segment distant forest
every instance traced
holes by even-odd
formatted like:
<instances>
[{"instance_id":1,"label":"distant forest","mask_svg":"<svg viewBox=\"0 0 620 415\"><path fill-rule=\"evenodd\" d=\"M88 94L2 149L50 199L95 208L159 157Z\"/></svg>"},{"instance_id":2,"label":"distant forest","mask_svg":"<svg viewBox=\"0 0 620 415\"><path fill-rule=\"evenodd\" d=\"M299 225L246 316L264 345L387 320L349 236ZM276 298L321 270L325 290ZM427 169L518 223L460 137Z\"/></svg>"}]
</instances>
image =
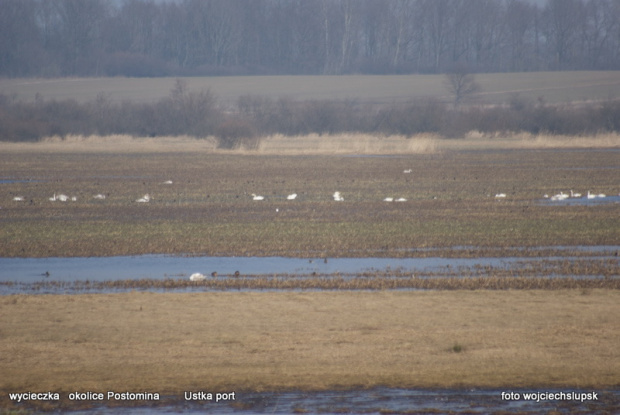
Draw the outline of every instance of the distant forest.
<instances>
[{"instance_id":1,"label":"distant forest","mask_svg":"<svg viewBox=\"0 0 620 415\"><path fill-rule=\"evenodd\" d=\"M551 0L534 2L527 0L176 0L0 0L0 77L131 76L135 77L213 75L273 74L347 74L444 73L456 63L465 64L474 72L504 72L558 70L620 70L620 0Z\"/></svg>"}]
</instances>

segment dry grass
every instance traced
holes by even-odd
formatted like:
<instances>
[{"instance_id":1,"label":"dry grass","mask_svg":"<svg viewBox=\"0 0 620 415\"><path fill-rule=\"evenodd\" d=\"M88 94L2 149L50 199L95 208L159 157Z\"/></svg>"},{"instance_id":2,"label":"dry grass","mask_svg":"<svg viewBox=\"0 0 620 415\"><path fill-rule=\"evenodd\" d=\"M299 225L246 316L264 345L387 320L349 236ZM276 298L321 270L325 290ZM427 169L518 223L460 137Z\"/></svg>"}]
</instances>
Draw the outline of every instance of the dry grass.
<instances>
[{"instance_id":1,"label":"dry grass","mask_svg":"<svg viewBox=\"0 0 620 415\"><path fill-rule=\"evenodd\" d=\"M217 141L214 137L200 138L186 136L180 137L133 137L128 135L96 136L70 135L64 138L56 137L49 137L38 143L22 143L0 142L0 149L5 152L81 152L130 153L198 152L209 154L254 155L390 155L429 154L447 151L480 150L602 148L620 148L620 136L615 133L608 133L591 136L572 136L534 135L527 133L505 133L485 134L473 130L461 139L444 139L432 134L422 134L411 137L399 136L381 136L358 133L350 133L331 135L284 136L280 135L262 137L257 148L241 147L233 150L217 149Z\"/></svg>"},{"instance_id":2,"label":"dry grass","mask_svg":"<svg viewBox=\"0 0 620 415\"><path fill-rule=\"evenodd\" d=\"M386 155L397 154L418 154L433 153L440 142L438 138L431 135L422 135L411 138L400 136L380 136L352 133L353 134L293 136L274 135L262 138L257 148L240 147L234 150L221 149L217 148L217 140L213 137L202 138L184 137L134 137L127 135L101 136L90 136L70 135L64 138L56 136L47 138L37 143L0 143L0 148L5 151L68 152L103 152L107 153L130 152L201 152L209 154L264 155L327 155L350 154Z\"/></svg>"},{"instance_id":3,"label":"dry grass","mask_svg":"<svg viewBox=\"0 0 620 415\"><path fill-rule=\"evenodd\" d=\"M261 154L284 155L336 155L347 154L370 155L419 154L434 153L439 143L438 138L431 135L422 135L411 138L400 136L390 136L386 137L354 133L352 134L342 134L333 136L312 134L307 136L290 137L279 135L267 137L262 139L256 153ZM250 150L247 154L253 154Z\"/></svg>"},{"instance_id":4,"label":"dry grass","mask_svg":"<svg viewBox=\"0 0 620 415\"><path fill-rule=\"evenodd\" d=\"M379 385L391 387L507 387L565 387L588 388L618 387L620 326L620 291L594 290L526 291L234 293L166 294L142 293L66 296L0 296L2 320L0 343L0 391L89 391L126 390L179 394L190 389L249 391L300 389L364 388ZM458 354L453 351L455 343L462 347Z\"/></svg>"},{"instance_id":5,"label":"dry grass","mask_svg":"<svg viewBox=\"0 0 620 415\"><path fill-rule=\"evenodd\" d=\"M542 134L535 135L523 132L519 133L507 133L484 134L477 131L472 131L465 135L464 140L445 140L439 141L437 148L444 150L457 150L512 149L576 149L599 148L616 148L620 147L620 136L616 133L605 133L592 136L565 136Z\"/></svg>"},{"instance_id":6,"label":"dry grass","mask_svg":"<svg viewBox=\"0 0 620 415\"><path fill-rule=\"evenodd\" d=\"M200 138L186 136L180 137L134 137L127 135L101 136L90 136L70 135L64 138L56 137L49 137L38 143L22 143L0 142L0 150L7 152L103 152L108 153L147 152L200 152L209 154L264 155L385 155L430 154L445 151L480 150L596 148L620 148L620 136L615 133L608 133L591 136L571 136L533 135L528 133L486 134L471 130L463 139L444 139L432 134L422 134L411 137L397 136L381 136L356 133L332 135L285 136L281 135L268 136L260 139L258 148L241 147L234 150L217 149L217 141L214 137Z\"/></svg>"}]
</instances>

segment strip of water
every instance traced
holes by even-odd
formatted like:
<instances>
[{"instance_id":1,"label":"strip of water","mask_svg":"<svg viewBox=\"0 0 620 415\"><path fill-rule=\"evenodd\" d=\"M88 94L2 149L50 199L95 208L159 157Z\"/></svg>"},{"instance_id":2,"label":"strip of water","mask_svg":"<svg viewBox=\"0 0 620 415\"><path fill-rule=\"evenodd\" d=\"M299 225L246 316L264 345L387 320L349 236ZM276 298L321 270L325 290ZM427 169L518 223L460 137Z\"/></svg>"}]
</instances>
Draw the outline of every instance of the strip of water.
<instances>
[{"instance_id":1,"label":"strip of water","mask_svg":"<svg viewBox=\"0 0 620 415\"><path fill-rule=\"evenodd\" d=\"M430 273L443 272L447 268L472 267L508 267L525 259L521 257L446 258L438 257L414 258L320 258L311 259L280 257L194 257L163 255L142 255L138 256L22 258L0 258L0 282L35 283L47 278L63 282L83 280L96 281L139 279L158 279L188 277L192 274L198 272L209 275L215 271L219 275L233 275L237 271L242 275L265 275L288 274L302 275L321 274L352 274L388 270L398 270L402 272L413 272ZM541 258L527 258L528 262L558 259L581 259L585 257L545 257ZM620 246L609 246L609 256L596 256L600 259L613 258L611 253L620 250Z\"/></svg>"},{"instance_id":2,"label":"strip of water","mask_svg":"<svg viewBox=\"0 0 620 415\"><path fill-rule=\"evenodd\" d=\"M595 197L591 198L586 197L574 198L567 198L559 200L545 199L540 200L541 204L549 206L564 206L569 205L590 206L608 204L616 204L620 203L620 195L616 196Z\"/></svg>"},{"instance_id":3,"label":"strip of water","mask_svg":"<svg viewBox=\"0 0 620 415\"><path fill-rule=\"evenodd\" d=\"M594 247L567 247L566 256L546 257L503 257L457 258L432 257L412 258L320 258L311 259L280 257L197 257L162 255L121 256L117 257L19 258L0 258L0 295L25 293L48 294L73 294L87 291L93 293L104 293L130 291L135 289L159 292L191 292L197 290L250 290L255 289L270 290L282 287L313 289L316 284L266 284L270 286L225 283L226 279L234 281L240 276L245 278L266 277L274 281L287 281L292 278L300 280L317 278L327 281L327 287L330 279L348 281L352 279L380 277L387 284L390 279L439 277L480 276L534 276L552 278L579 278L594 279L614 276L612 269L618 265L618 246ZM196 286L187 286L181 281L189 281L189 276L197 272L216 283ZM571 272L573 260L585 267L575 275ZM397 289L403 285L397 282L391 285Z\"/></svg>"},{"instance_id":4,"label":"strip of water","mask_svg":"<svg viewBox=\"0 0 620 415\"><path fill-rule=\"evenodd\" d=\"M195 402L185 401L183 397L178 397L175 404L153 407L123 408L123 413L137 415L152 413L181 413L190 415L207 413L230 414L280 414L303 413L309 414L358 413L439 413L462 414L487 414L492 413L513 414L521 413L534 414L563 413L613 413L620 408L620 391L564 390L469 390L449 389L435 390L415 389L375 388L366 390L309 392L257 393L236 393L234 401L216 403L212 401ZM118 413L118 408L99 407L89 410L69 412L74 415L107 414Z\"/></svg>"}]
</instances>

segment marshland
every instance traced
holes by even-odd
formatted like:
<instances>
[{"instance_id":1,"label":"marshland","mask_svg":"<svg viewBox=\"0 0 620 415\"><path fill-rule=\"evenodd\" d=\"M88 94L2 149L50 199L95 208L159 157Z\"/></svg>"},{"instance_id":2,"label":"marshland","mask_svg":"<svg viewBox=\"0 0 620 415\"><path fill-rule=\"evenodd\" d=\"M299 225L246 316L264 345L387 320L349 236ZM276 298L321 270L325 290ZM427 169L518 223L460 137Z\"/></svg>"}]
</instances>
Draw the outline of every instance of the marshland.
<instances>
[{"instance_id":1,"label":"marshland","mask_svg":"<svg viewBox=\"0 0 620 415\"><path fill-rule=\"evenodd\" d=\"M1 402L3 410L103 410L97 402L68 400L71 391L159 392L162 402L104 402L104 406L159 406L177 411L186 390L238 392L237 402L187 404L193 410L264 412L417 412L495 409L509 411L617 411L619 406L618 295L620 140L614 128L584 134L473 130L453 135L461 128L409 134L382 132L302 132L293 136L276 132L224 147L220 136L107 134L98 135L69 122L69 133L0 143L0 310ZM599 86L614 88L616 73L566 73L554 78L552 104L524 102L493 87L511 80L526 100L534 98L525 86L543 74L480 76L488 95L517 100L510 105L468 106L460 111L515 120L544 108L547 121L574 119L571 128L616 104L600 95ZM75 108L71 101L54 101L56 92L68 93L84 104L86 117L105 104L110 118L142 108L134 104L121 104L113 86L126 80L41 80L51 101L26 102L32 83L1 82L27 94L6 107L44 116L31 123L16 119L4 125L27 135L55 130L45 111ZM604 397L599 403L549 402L533 406L500 400L501 391L596 390ZM265 78L220 78L208 80L218 95L233 103L241 80L247 92L264 94ZM133 94L135 101L164 106L172 80L159 80ZM6 398L9 393L59 391L61 401L18 404ZM373 95L371 82L398 84L397 91L420 77L364 78ZM378 97L373 104L394 112L404 100ZM178 84L183 99L194 100L195 78ZM244 102L270 106L279 98L250 96ZM354 92L361 79L345 76L337 81ZM441 102L440 78L434 77L430 93ZM333 80L307 79L308 92ZM592 95L593 103L573 103L582 90ZM584 84L582 89L568 88L562 79ZM104 81L112 95L96 97ZM426 396L413 410L416 392ZM326 90L317 99L337 99ZM456 395L448 407L435 404ZM231 106L214 113L227 118ZM298 100L300 114L311 107ZM357 407L361 395L371 403ZM352 107L365 108L366 97ZM194 272L205 277L191 282Z\"/></svg>"},{"instance_id":2,"label":"marshland","mask_svg":"<svg viewBox=\"0 0 620 415\"><path fill-rule=\"evenodd\" d=\"M351 136L307 137L339 151L305 149L302 137L265 139L288 148L280 154L273 150L218 150L202 139L78 138L37 143L4 143L0 166L2 192L0 237L3 257L7 259L95 257L136 257L158 255L192 259L201 257L292 258L324 265L342 258L433 259L443 266L431 271L385 267L352 273L328 272L244 273L236 277L231 270L181 269L169 278L93 279L86 273L70 281L59 281L46 267L20 294L1 296L2 337L2 392L52 390L62 392L61 402L33 404L40 409L97 407L97 403L68 401L65 396L73 390L105 391L109 389L159 392L170 405L181 399L184 390L239 391L240 401L197 408L264 410L254 400L295 391L369 391L377 387L427 390L473 388L497 391L488 399L497 400L498 388L596 390L605 393L604 411L617 409L618 341L618 267L619 203L554 204L543 197L563 192L619 194L618 148L607 144L614 136L566 139L595 146L549 147L557 138L483 137L471 135L461 140L442 140L431 137L357 138L403 151L387 154L360 151ZM484 265L484 258L510 258L517 261L511 266ZM472 259L473 266L451 267L451 260ZM291 407L296 410L317 410L312 402ZM192 272L205 273L205 281L189 281ZM3 398L4 409L22 407ZM29 295L47 290L68 295ZM384 202L385 197L404 198L405 202ZM322 408L328 412L343 408L335 404ZM151 195L147 203L135 202L146 194ZM149 405L141 400L121 405ZM252 194L264 195L264 200L254 201ZM55 199L62 193L69 198L64 202ZM338 190L344 201L333 200Z\"/></svg>"},{"instance_id":3,"label":"marshland","mask_svg":"<svg viewBox=\"0 0 620 415\"><path fill-rule=\"evenodd\" d=\"M74 412L78 414L141 413L510 413L549 414L620 413L619 293L620 141L620 10L616 0L406 1L320 1L0 0L0 95L0 413Z\"/></svg>"}]
</instances>

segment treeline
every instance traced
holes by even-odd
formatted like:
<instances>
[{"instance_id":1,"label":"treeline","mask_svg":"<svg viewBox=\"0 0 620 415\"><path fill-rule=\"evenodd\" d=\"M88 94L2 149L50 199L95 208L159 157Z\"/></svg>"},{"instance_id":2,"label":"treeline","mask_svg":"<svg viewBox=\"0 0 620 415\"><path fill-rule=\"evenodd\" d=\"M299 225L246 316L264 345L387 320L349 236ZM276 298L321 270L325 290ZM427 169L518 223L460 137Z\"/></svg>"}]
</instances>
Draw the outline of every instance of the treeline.
<instances>
[{"instance_id":1,"label":"treeline","mask_svg":"<svg viewBox=\"0 0 620 415\"><path fill-rule=\"evenodd\" d=\"M465 64L475 72L500 72L562 70L616 70L620 68L620 0L406 0L4 0L0 0L0 76L18 77L39 76L177 76L254 74L443 73L457 62Z\"/></svg>"},{"instance_id":2,"label":"treeline","mask_svg":"<svg viewBox=\"0 0 620 415\"><path fill-rule=\"evenodd\" d=\"M234 108L223 108L214 94L209 91L189 91L183 81L177 80L169 95L154 103L112 102L102 93L93 101L81 104L74 100L37 100L25 103L6 95L0 95L0 137L6 141L37 141L46 136L126 134L136 136L166 136L187 135L197 137L215 136L221 148L234 148L241 144L251 147L257 144L261 136L279 134L290 136L312 134L335 134L347 132L358 132L385 135L393 134L411 136L421 133L433 133L448 137L461 137L468 132L476 130L484 133L507 132L521 132L572 135L586 135L607 132L620 132L620 101L611 100L600 103L551 105L540 99L534 102L523 99L516 95L503 105L455 107L432 99L382 105L374 105L354 100L312 100L298 101L287 98L274 99L260 96L241 96Z\"/></svg>"}]
</instances>

